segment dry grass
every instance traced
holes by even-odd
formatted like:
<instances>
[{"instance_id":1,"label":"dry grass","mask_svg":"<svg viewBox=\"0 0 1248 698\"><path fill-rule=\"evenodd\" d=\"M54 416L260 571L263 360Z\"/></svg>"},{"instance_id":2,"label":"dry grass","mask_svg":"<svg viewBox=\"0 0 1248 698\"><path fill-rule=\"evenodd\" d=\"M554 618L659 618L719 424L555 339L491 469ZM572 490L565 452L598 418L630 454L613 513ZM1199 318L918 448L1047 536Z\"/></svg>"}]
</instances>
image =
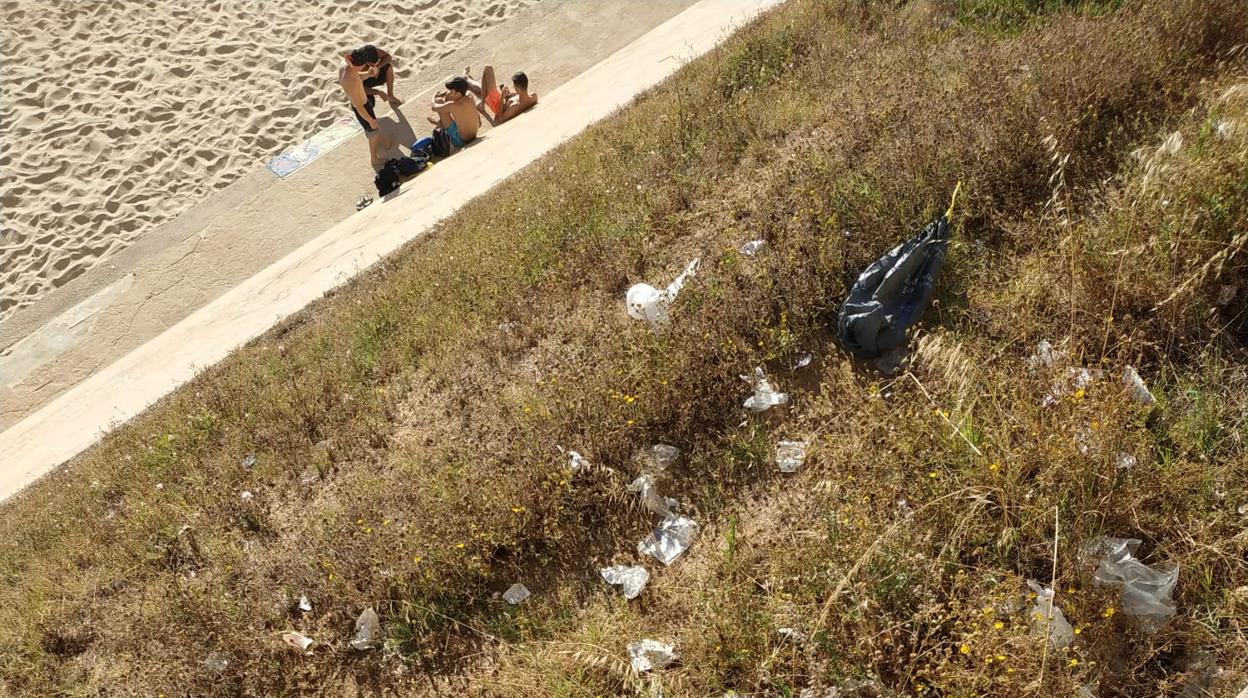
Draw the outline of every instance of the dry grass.
<instances>
[{"instance_id":1,"label":"dry grass","mask_svg":"<svg viewBox=\"0 0 1248 698\"><path fill-rule=\"evenodd\" d=\"M1248 103L1241 55L1248 19L1239 0L1188 0L1133 3L921 2L893 9L892 3L792 0L612 119L560 149L357 282L223 362L0 511L0 690L18 694L266 695L442 692L493 695L749 694L794 695L807 688L874 694L1069 696L1088 684L1101 696L1224 695L1244 680L1248 604L1244 513L1245 336L1243 235L1248 219ZM892 380L849 362L827 331L855 271L943 208L956 180L966 193L942 286L908 372ZM658 482L704 525L696 546L629 605L596 578L598 564L632 561L651 520L623 490L637 472L636 449L658 441L678 444L687 455ZM1098 533L1143 538L1145 561L1179 561L1178 616L1158 635L1138 633L1076 560L1080 545ZM672 330L658 337L624 317L622 295L631 282L666 283L695 255L704 265L674 310ZM1025 578L1047 583L1056 568L1057 603L1081 633L1073 650L1047 654L1028 628ZM1065 365L1101 367L1115 377L1127 363L1141 369L1159 403L1142 410L1110 378L1040 407ZM741 375L760 365L795 399L787 410L747 419ZM683 663L650 677L629 673L624 644L642 636L675 641ZM347 646L356 614L376 606L388 636L386 650L360 655ZM801 473L780 479L772 463L775 441L797 436L813 442ZM1031 375L1025 358L1043 337L1064 350L1064 364ZM311 657L291 652L278 637L295 628L319 641ZM536 593L523 607L508 607L497 595L519 579ZM574 475L557 446L581 451L595 466ZM734 249L760 236L769 243L752 259ZM807 350L818 359L803 370L789 368ZM301 593L315 604L311 615L294 608ZM777 627L798 628L802 641L780 638ZM1117 469L1118 453L1135 455L1135 466Z\"/></svg>"}]
</instances>

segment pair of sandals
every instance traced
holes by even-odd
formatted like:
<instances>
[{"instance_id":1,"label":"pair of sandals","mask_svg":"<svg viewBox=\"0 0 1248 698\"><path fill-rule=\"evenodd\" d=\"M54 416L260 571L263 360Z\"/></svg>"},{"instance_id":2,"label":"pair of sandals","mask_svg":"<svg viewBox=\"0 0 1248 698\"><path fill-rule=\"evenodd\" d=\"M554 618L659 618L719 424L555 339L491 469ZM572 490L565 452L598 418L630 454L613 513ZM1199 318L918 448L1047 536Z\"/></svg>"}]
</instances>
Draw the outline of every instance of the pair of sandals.
<instances>
[{"instance_id":1,"label":"pair of sandals","mask_svg":"<svg viewBox=\"0 0 1248 698\"><path fill-rule=\"evenodd\" d=\"M374 201L373 197L367 195L363 195L357 200L356 205L356 210L361 211L368 206Z\"/></svg>"}]
</instances>

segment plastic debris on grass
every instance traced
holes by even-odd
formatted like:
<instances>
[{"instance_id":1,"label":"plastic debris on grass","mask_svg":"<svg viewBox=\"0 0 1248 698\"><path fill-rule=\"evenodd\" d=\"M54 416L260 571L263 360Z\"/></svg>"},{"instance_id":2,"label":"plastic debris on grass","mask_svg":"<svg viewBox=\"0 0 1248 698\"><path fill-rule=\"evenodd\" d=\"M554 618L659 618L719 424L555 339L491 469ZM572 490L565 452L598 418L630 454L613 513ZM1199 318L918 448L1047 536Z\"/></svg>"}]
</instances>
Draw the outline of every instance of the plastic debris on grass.
<instances>
[{"instance_id":1,"label":"plastic debris on grass","mask_svg":"<svg viewBox=\"0 0 1248 698\"><path fill-rule=\"evenodd\" d=\"M651 512L663 517L672 517L678 507L678 501L659 494L654 484L653 479L649 474L642 474L626 487L628 492L639 494L641 505Z\"/></svg>"},{"instance_id":2,"label":"plastic debris on grass","mask_svg":"<svg viewBox=\"0 0 1248 698\"><path fill-rule=\"evenodd\" d=\"M523 583L515 583L504 592L502 596L505 601L511 605L518 605L522 603L530 597L531 593Z\"/></svg>"},{"instance_id":3,"label":"plastic debris on grass","mask_svg":"<svg viewBox=\"0 0 1248 698\"><path fill-rule=\"evenodd\" d=\"M1124 370L1122 379L1127 388L1132 399L1138 403L1144 405L1153 405L1156 401L1134 367L1127 366Z\"/></svg>"},{"instance_id":4,"label":"plastic debris on grass","mask_svg":"<svg viewBox=\"0 0 1248 698\"><path fill-rule=\"evenodd\" d=\"M1057 403L1060 398L1086 388L1094 382L1100 380L1104 374L1103 370L1080 367L1070 367L1052 386L1049 393L1043 399L1042 406L1047 407Z\"/></svg>"},{"instance_id":5,"label":"plastic debris on grass","mask_svg":"<svg viewBox=\"0 0 1248 698\"><path fill-rule=\"evenodd\" d=\"M1094 579L1099 583L1118 587L1121 591L1121 610L1127 616L1133 618L1144 632L1157 632L1176 612L1172 596L1179 574L1178 565L1168 564L1151 567L1141 562L1135 555L1141 540L1102 537L1094 540L1085 547L1082 554L1085 563L1089 566L1096 565Z\"/></svg>"},{"instance_id":6,"label":"plastic debris on grass","mask_svg":"<svg viewBox=\"0 0 1248 698\"><path fill-rule=\"evenodd\" d=\"M755 256L759 250L766 244L766 240L760 239L747 242L740 246L739 251L743 255L751 257Z\"/></svg>"},{"instance_id":7,"label":"plastic debris on grass","mask_svg":"<svg viewBox=\"0 0 1248 698\"><path fill-rule=\"evenodd\" d=\"M789 400L788 394L776 391L770 383L761 367L756 367L753 376L741 376L741 379L753 386L755 392L742 404L745 408L755 412L762 412L774 406L787 404Z\"/></svg>"},{"instance_id":8,"label":"plastic debris on grass","mask_svg":"<svg viewBox=\"0 0 1248 698\"><path fill-rule=\"evenodd\" d=\"M649 572L643 567L639 565L632 566L617 565L609 567L601 568L600 575L608 584L621 586L624 597L629 600L635 599L642 593L649 579Z\"/></svg>"},{"instance_id":9,"label":"plastic debris on grass","mask_svg":"<svg viewBox=\"0 0 1248 698\"><path fill-rule=\"evenodd\" d=\"M365 651L378 648L382 643L382 634L379 619L374 609L369 607L360 614L355 623L355 633L353 638L350 642L351 647L358 651Z\"/></svg>"},{"instance_id":10,"label":"plastic debris on grass","mask_svg":"<svg viewBox=\"0 0 1248 698\"><path fill-rule=\"evenodd\" d=\"M1043 586L1037 582L1028 579L1027 584L1035 593L1036 597L1030 613L1030 619L1033 635L1044 637L1047 629L1048 640L1053 648L1062 649L1070 646L1073 642L1075 637L1073 628L1066 618L1061 608L1052 602L1054 595L1053 590ZM1050 605L1052 614L1050 618Z\"/></svg>"},{"instance_id":11,"label":"plastic debris on grass","mask_svg":"<svg viewBox=\"0 0 1248 698\"><path fill-rule=\"evenodd\" d=\"M638 546L639 553L651 556L669 566L689 548L698 531L698 525L687 517L673 514L664 517L650 534Z\"/></svg>"},{"instance_id":12,"label":"plastic debris on grass","mask_svg":"<svg viewBox=\"0 0 1248 698\"><path fill-rule=\"evenodd\" d=\"M657 472L663 472L677 461L681 454L680 449L672 445L659 443L652 446L639 456L639 460L643 461L650 470Z\"/></svg>"},{"instance_id":13,"label":"plastic debris on grass","mask_svg":"<svg viewBox=\"0 0 1248 698\"><path fill-rule=\"evenodd\" d=\"M256 463L257 459L256 454L249 454L242 459L241 463L242 467L249 469L253 468Z\"/></svg>"},{"instance_id":14,"label":"plastic debris on grass","mask_svg":"<svg viewBox=\"0 0 1248 698\"><path fill-rule=\"evenodd\" d=\"M573 450L566 450L561 446L557 446L558 450L562 453L566 454L568 458L568 467L575 473L589 468L589 461L578 452Z\"/></svg>"},{"instance_id":15,"label":"plastic debris on grass","mask_svg":"<svg viewBox=\"0 0 1248 698\"><path fill-rule=\"evenodd\" d=\"M298 610L304 613L310 613L313 609L312 603L306 595L301 595L297 606Z\"/></svg>"},{"instance_id":16,"label":"plastic debris on grass","mask_svg":"<svg viewBox=\"0 0 1248 698\"><path fill-rule=\"evenodd\" d=\"M229 661L225 656L218 652L212 652L203 660L203 666L211 672L216 673L223 673L228 667Z\"/></svg>"},{"instance_id":17,"label":"plastic debris on grass","mask_svg":"<svg viewBox=\"0 0 1248 698\"><path fill-rule=\"evenodd\" d=\"M673 646L650 639L645 639L628 644L631 668L638 673L642 673L657 669L662 669L668 666L679 658Z\"/></svg>"},{"instance_id":18,"label":"plastic debris on grass","mask_svg":"<svg viewBox=\"0 0 1248 698\"><path fill-rule=\"evenodd\" d=\"M694 259L678 277L662 291L644 283L636 284L629 288L626 294L626 304L628 315L633 319L646 321L655 333L662 331L668 323L668 309L689 279L695 276L700 266L700 259Z\"/></svg>"},{"instance_id":19,"label":"plastic debris on grass","mask_svg":"<svg viewBox=\"0 0 1248 698\"><path fill-rule=\"evenodd\" d=\"M1047 340L1042 340L1037 346L1034 352L1027 360L1027 366L1029 370L1033 372L1042 368L1052 368L1065 356L1063 351L1054 349L1053 345Z\"/></svg>"},{"instance_id":20,"label":"plastic debris on grass","mask_svg":"<svg viewBox=\"0 0 1248 698\"><path fill-rule=\"evenodd\" d=\"M290 631L282 634L282 640L289 646L306 654L312 654L310 648L315 642L313 639L299 632Z\"/></svg>"},{"instance_id":21,"label":"plastic debris on grass","mask_svg":"<svg viewBox=\"0 0 1248 698\"><path fill-rule=\"evenodd\" d=\"M813 353L807 352L797 359L797 361L792 365L793 370L801 369L810 364L813 360Z\"/></svg>"},{"instance_id":22,"label":"plastic debris on grass","mask_svg":"<svg viewBox=\"0 0 1248 698\"><path fill-rule=\"evenodd\" d=\"M784 473L793 473L797 471L804 461L807 442L800 440L781 440L776 447L776 463L780 471Z\"/></svg>"},{"instance_id":23,"label":"plastic debris on grass","mask_svg":"<svg viewBox=\"0 0 1248 698\"><path fill-rule=\"evenodd\" d=\"M795 644L800 644L806 641L806 637L804 633L794 628L786 627L781 627L776 630L777 635L781 637L782 639Z\"/></svg>"},{"instance_id":24,"label":"plastic debris on grass","mask_svg":"<svg viewBox=\"0 0 1248 698\"><path fill-rule=\"evenodd\" d=\"M1120 453L1116 456L1115 463L1116 470L1127 470L1133 467L1137 464L1137 460L1135 456L1127 453Z\"/></svg>"}]
</instances>

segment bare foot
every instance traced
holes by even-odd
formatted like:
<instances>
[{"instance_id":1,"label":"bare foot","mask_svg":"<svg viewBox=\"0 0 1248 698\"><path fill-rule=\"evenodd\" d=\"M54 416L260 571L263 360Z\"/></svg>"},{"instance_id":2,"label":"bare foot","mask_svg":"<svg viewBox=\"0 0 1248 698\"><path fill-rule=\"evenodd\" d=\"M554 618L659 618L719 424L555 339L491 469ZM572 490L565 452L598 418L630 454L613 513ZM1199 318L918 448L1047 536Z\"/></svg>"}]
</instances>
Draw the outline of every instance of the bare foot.
<instances>
[{"instance_id":1,"label":"bare foot","mask_svg":"<svg viewBox=\"0 0 1248 698\"><path fill-rule=\"evenodd\" d=\"M402 105L403 101L396 97L397 96L390 95L387 100L389 104L396 107Z\"/></svg>"},{"instance_id":2,"label":"bare foot","mask_svg":"<svg viewBox=\"0 0 1248 698\"><path fill-rule=\"evenodd\" d=\"M440 120L436 117L431 116L427 117L427 121L435 126L440 125Z\"/></svg>"}]
</instances>

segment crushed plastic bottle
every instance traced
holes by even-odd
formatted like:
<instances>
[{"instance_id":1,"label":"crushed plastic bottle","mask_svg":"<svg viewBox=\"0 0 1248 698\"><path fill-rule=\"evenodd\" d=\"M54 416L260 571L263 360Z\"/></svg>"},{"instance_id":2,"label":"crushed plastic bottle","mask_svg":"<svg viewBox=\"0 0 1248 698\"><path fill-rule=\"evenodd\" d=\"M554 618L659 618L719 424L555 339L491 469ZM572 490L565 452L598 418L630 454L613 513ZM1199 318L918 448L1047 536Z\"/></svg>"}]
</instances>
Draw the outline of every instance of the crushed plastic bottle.
<instances>
[{"instance_id":1,"label":"crushed plastic bottle","mask_svg":"<svg viewBox=\"0 0 1248 698\"><path fill-rule=\"evenodd\" d=\"M1043 586L1037 582L1028 579L1027 584L1036 594L1036 598L1031 610L1029 619L1032 627L1032 634L1038 637L1044 637L1047 629L1049 642L1054 649L1063 649L1073 644L1075 635L1073 629L1060 607L1053 603L1051 620L1047 620L1051 601L1054 595L1053 590Z\"/></svg>"},{"instance_id":2,"label":"crushed plastic bottle","mask_svg":"<svg viewBox=\"0 0 1248 698\"><path fill-rule=\"evenodd\" d=\"M784 473L793 473L797 471L804 461L807 442L802 440L781 440L776 447L776 463L780 471Z\"/></svg>"},{"instance_id":3,"label":"crushed plastic bottle","mask_svg":"<svg viewBox=\"0 0 1248 698\"><path fill-rule=\"evenodd\" d=\"M629 600L636 598L642 593L649 579L649 573L645 568L639 565L632 566L617 565L609 567L601 568L600 575L608 584L621 586L624 597Z\"/></svg>"},{"instance_id":4,"label":"crushed plastic bottle","mask_svg":"<svg viewBox=\"0 0 1248 698\"><path fill-rule=\"evenodd\" d=\"M511 605L517 605L525 601L531 596L531 593L523 583L515 583L504 592L502 596L505 601Z\"/></svg>"},{"instance_id":5,"label":"crushed plastic bottle","mask_svg":"<svg viewBox=\"0 0 1248 698\"><path fill-rule=\"evenodd\" d=\"M350 643L351 647L358 651L365 651L378 648L382 643L382 634L379 619L374 609L369 607L360 614L355 623L355 634Z\"/></svg>"},{"instance_id":6,"label":"crushed plastic bottle","mask_svg":"<svg viewBox=\"0 0 1248 698\"><path fill-rule=\"evenodd\" d=\"M1179 573L1178 565L1168 564L1151 567L1139 561L1135 555L1141 540L1102 537L1094 540L1083 549L1082 558L1087 566L1096 565L1094 578L1098 583L1120 587L1121 593L1121 610L1127 616L1135 620L1142 630L1151 633L1160 629L1177 612L1172 597Z\"/></svg>"},{"instance_id":7,"label":"crushed plastic bottle","mask_svg":"<svg viewBox=\"0 0 1248 698\"><path fill-rule=\"evenodd\" d=\"M686 268L663 292L648 284L640 283L629 288L626 294L626 304L628 315L633 319L646 321L655 333L664 330L668 322L668 309L689 279L695 276L700 266L700 259L693 259Z\"/></svg>"},{"instance_id":8,"label":"crushed plastic bottle","mask_svg":"<svg viewBox=\"0 0 1248 698\"><path fill-rule=\"evenodd\" d=\"M760 239L757 240L749 241L740 246L739 251L743 255L751 257L755 256L759 250L766 244L766 240Z\"/></svg>"},{"instance_id":9,"label":"crushed plastic bottle","mask_svg":"<svg viewBox=\"0 0 1248 698\"><path fill-rule=\"evenodd\" d=\"M756 367L752 377L742 376L740 378L754 387L754 393L742 404L745 408L755 412L762 412L774 406L787 404L790 398L787 394L776 391L770 383L761 367Z\"/></svg>"},{"instance_id":10,"label":"crushed plastic bottle","mask_svg":"<svg viewBox=\"0 0 1248 698\"><path fill-rule=\"evenodd\" d=\"M631 667L638 673L642 673L656 669L665 668L675 661L678 657L672 645L664 644L652 639L645 639L628 644Z\"/></svg>"},{"instance_id":11,"label":"crushed plastic bottle","mask_svg":"<svg viewBox=\"0 0 1248 698\"><path fill-rule=\"evenodd\" d=\"M688 549L697 533L698 525L687 517L673 514L665 517L638 547L639 553L651 556L666 565L670 565Z\"/></svg>"},{"instance_id":12,"label":"crushed plastic bottle","mask_svg":"<svg viewBox=\"0 0 1248 698\"><path fill-rule=\"evenodd\" d=\"M626 487L629 492L639 494L642 506L651 512L663 517L669 517L673 515L678 506L678 501L665 497L659 494L653 482L653 478L648 474L642 474Z\"/></svg>"},{"instance_id":13,"label":"crushed plastic bottle","mask_svg":"<svg viewBox=\"0 0 1248 698\"><path fill-rule=\"evenodd\" d=\"M290 631L282 634L282 639L285 643L293 648L306 654L312 654L310 648L315 642L313 639L299 632Z\"/></svg>"}]
</instances>

